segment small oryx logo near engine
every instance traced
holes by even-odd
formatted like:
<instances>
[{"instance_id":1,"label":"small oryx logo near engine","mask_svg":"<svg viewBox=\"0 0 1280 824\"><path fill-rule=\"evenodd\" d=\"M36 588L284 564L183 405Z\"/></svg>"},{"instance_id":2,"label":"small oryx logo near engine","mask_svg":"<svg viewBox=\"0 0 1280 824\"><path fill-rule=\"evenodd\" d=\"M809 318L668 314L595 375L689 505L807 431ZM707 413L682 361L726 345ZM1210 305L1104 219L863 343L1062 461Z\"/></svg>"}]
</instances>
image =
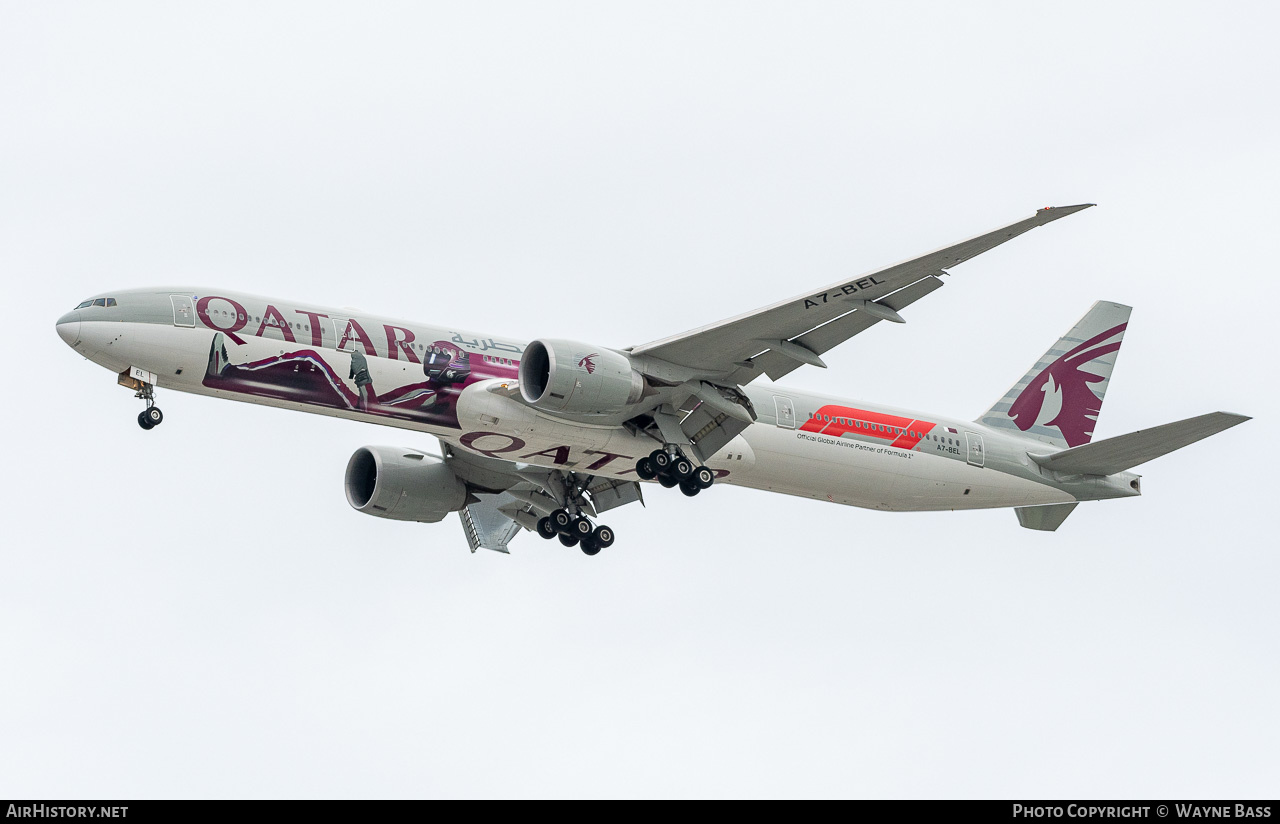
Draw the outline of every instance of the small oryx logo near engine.
<instances>
[{"instance_id":1,"label":"small oryx logo near engine","mask_svg":"<svg viewBox=\"0 0 1280 824\"><path fill-rule=\"evenodd\" d=\"M583 367L589 374L593 374L596 367L595 361L594 359L599 357L599 353L592 353L585 356L578 362L578 366Z\"/></svg>"}]
</instances>

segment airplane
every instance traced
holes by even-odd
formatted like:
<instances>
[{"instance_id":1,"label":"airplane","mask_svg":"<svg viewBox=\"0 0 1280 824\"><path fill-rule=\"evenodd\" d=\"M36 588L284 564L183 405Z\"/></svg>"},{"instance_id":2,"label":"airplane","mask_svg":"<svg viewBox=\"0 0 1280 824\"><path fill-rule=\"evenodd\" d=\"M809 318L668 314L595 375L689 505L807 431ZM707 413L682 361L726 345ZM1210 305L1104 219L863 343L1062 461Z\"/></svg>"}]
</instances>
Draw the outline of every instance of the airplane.
<instances>
[{"instance_id":1,"label":"airplane","mask_svg":"<svg viewBox=\"0 0 1280 824\"><path fill-rule=\"evenodd\" d=\"M503 551L523 529L593 556L616 541L600 514L643 499L643 486L656 484L692 497L722 483L877 510L922 511L1013 508L1023 528L1055 531L1081 502L1139 496L1142 478L1132 468L1250 419L1219 411L1094 442L1094 431L1132 308L1100 300L989 409L972 421L755 383L761 376L776 381L803 366L826 368L821 355L881 322L904 323L903 310L941 287L951 268L1030 230L1094 205L1040 208L1033 216L947 247L687 332L625 348L558 339L517 340L219 289L182 287L115 290L85 300L56 321L57 335L82 356L108 369L145 404L137 423L149 431L165 420L155 401L156 387L408 429L438 438L440 455L413 447L363 446L349 458L344 477L346 498L355 511L381 518L433 524L458 511L469 548Z\"/></svg>"}]
</instances>

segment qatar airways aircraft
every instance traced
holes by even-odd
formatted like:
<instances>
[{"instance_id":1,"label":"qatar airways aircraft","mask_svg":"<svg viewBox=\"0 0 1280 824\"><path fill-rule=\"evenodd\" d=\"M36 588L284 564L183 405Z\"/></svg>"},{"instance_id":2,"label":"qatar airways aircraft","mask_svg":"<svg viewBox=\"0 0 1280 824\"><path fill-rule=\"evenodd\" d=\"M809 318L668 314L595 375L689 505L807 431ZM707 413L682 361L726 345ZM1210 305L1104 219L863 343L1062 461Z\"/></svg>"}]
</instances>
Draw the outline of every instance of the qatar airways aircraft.
<instances>
[{"instance_id":1,"label":"qatar airways aircraft","mask_svg":"<svg viewBox=\"0 0 1280 824\"><path fill-rule=\"evenodd\" d=\"M157 387L399 427L439 438L440 457L412 447L363 446L349 459L345 474L346 499L357 511L382 518L435 523L458 511L469 546L503 551L522 528L594 555L615 541L612 529L596 522L601 513L642 499L643 481L695 496L720 482L878 510L917 511L1013 507L1022 527L1055 531L1081 501L1138 496L1141 477L1127 470L1249 419L1221 411L1096 442L1094 428L1127 326L1131 307L1098 301L989 409L972 421L754 383L765 375L774 382L801 366L826 367L820 355L882 321L903 323L902 310L941 287L948 269L1029 230L1086 208L1087 204L1039 210L1034 216L940 250L684 333L624 349L552 338L526 342L219 289L181 287L117 290L85 300L56 322L59 337L88 359L110 370L147 405L137 422L148 431L165 419L154 401Z\"/></svg>"}]
</instances>

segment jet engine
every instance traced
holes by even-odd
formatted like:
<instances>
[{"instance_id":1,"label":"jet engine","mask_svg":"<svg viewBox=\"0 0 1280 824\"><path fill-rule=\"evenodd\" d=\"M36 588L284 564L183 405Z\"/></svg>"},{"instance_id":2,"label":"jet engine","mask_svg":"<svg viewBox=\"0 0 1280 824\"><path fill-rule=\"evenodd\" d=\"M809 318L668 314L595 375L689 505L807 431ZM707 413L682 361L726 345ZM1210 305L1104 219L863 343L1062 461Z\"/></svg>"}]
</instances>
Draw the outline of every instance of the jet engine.
<instances>
[{"instance_id":1,"label":"jet engine","mask_svg":"<svg viewBox=\"0 0 1280 824\"><path fill-rule=\"evenodd\" d=\"M410 449L381 446L365 446L357 450L350 459L345 474L345 491L349 504L358 511L378 517L405 521L438 522L449 513L464 508L467 494L465 486L443 459Z\"/></svg>"},{"instance_id":2,"label":"jet engine","mask_svg":"<svg viewBox=\"0 0 1280 824\"><path fill-rule=\"evenodd\" d=\"M576 415L612 414L622 412L642 398L645 387L644 379L632 366L628 356L615 351L574 341L542 339L533 341L526 347L519 365L518 379L521 395L527 404L543 411Z\"/></svg>"}]
</instances>

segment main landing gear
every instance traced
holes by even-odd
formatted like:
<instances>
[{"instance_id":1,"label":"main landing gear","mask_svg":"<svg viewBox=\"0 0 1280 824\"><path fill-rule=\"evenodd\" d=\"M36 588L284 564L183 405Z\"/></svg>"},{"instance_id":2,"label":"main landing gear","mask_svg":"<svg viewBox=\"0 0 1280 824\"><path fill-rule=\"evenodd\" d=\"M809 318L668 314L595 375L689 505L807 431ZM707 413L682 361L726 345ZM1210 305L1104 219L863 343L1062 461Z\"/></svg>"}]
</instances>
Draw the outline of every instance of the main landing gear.
<instances>
[{"instance_id":1,"label":"main landing gear","mask_svg":"<svg viewBox=\"0 0 1280 824\"><path fill-rule=\"evenodd\" d=\"M595 525L584 515L570 513L567 509L559 508L537 522L537 533L545 539L558 538L562 545L567 547L580 546L583 552L589 556L593 556L614 543L615 535L612 529L605 525Z\"/></svg>"},{"instance_id":2,"label":"main landing gear","mask_svg":"<svg viewBox=\"0 0 1280 824\"><path fill-rule=\"evenodd\" d=\"M592 502L588 486L592 480L591 476L580 476L575 473L555 471L544 481L535 481L542 489L541 500L546 501L554 500L559 508L540 508L546 515L536 522L536 532L546 540L558 539L562 545L568 547L579 546L587 556L593 556L614 543L616 535L610 526L594 524L586 514L598 515L596 508Z\"/></svg>"},{"instance_id":3,"label":"main landing gear","mask_svg":"<svg viewBox=\"0 0 1280 824\"><path fill-rule=\"evenodd\" d=\"M685 496L692 497L713 485L715 478L714 471L705 466L696 466L687 458L673 448L660 449L637 461L636 472L642 480L656 480L665 488L679 487Z\"/></svg>"}]
</instances>

